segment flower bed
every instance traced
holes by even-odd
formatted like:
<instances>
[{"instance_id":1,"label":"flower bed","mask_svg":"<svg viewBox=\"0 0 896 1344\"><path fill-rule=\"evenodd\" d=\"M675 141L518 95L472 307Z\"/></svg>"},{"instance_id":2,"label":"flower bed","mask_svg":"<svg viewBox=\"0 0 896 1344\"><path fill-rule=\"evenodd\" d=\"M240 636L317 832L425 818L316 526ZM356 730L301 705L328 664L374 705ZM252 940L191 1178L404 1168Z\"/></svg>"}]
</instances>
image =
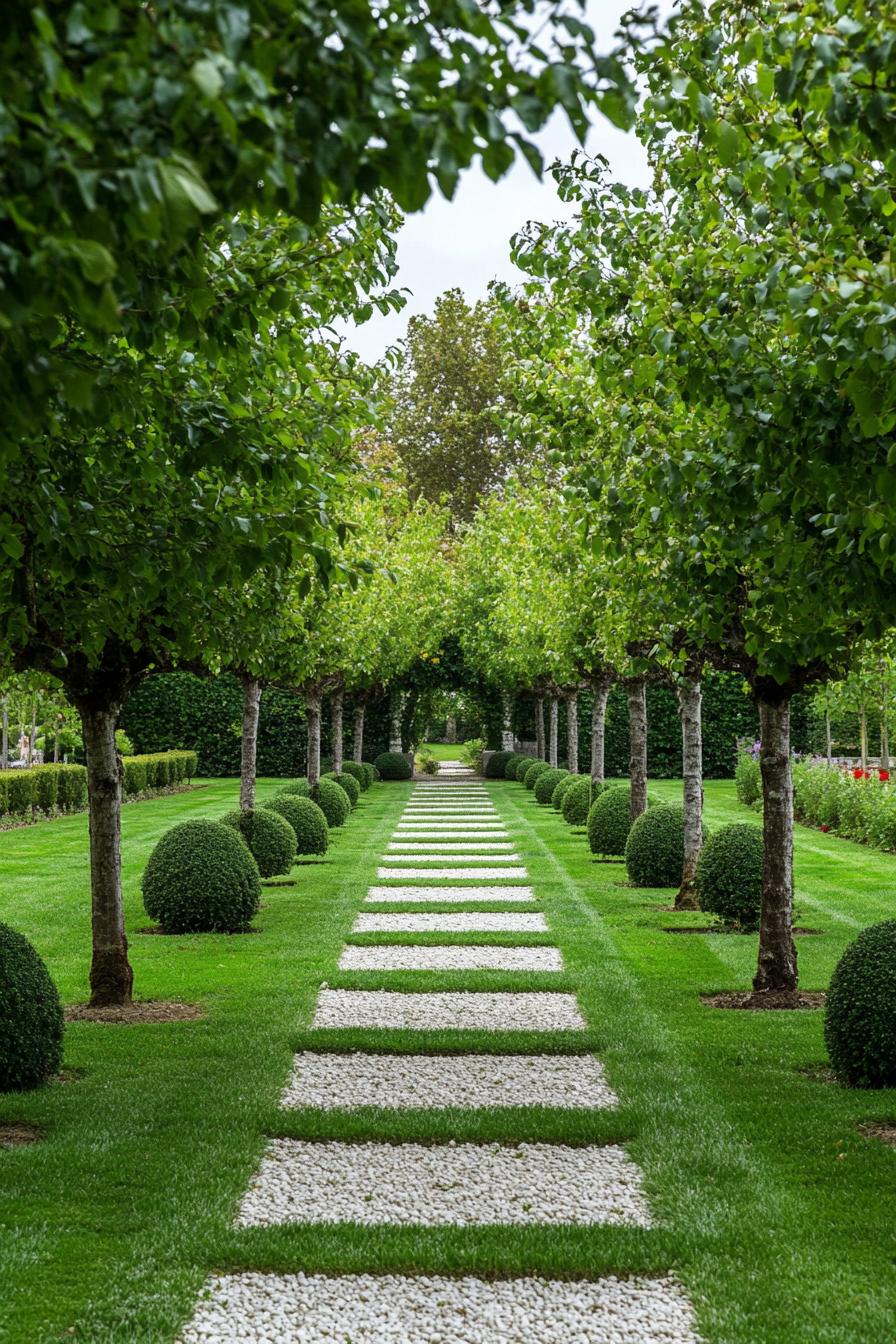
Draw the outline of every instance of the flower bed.
<instances>
[{"instance_id":1,"label":"flower bed","mask_svg":"<svg viewBox=\"0 0 896 1344\"><path fill-rule=\"evenodd\" d=\"M890 784L888 771L847 770L821 762L806 761L795 763L793 769L794 793L794 813L798 821L883 850L896 851L896 790Z\"/></svg>"}]
</instances>

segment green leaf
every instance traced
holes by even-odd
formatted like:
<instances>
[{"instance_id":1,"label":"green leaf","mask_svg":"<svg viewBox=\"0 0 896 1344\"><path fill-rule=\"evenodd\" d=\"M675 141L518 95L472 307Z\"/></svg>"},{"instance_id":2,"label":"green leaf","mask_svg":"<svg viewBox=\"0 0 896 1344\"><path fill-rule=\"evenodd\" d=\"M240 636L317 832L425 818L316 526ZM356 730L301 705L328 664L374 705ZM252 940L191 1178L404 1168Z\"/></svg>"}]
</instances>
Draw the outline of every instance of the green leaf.
<instances>
[{"instance_id":1,"label":"green leaf","mask_svg":"<svg viewBox=\"0 0 896 1344\"><path fill-rule=\"evenodd\" d=\"M203 94L210 99L216 99L223 88L223 78L215 62L209 58L202 58L193 64L190 74L193 81Z\"/></svg>"},{"instance_id":2,"label":"green leaf","mask_svg":"<svg viewBox=\"0 0 896 1344\"><path fill-rule=\"evenodd\" d=\"M86 239L77 239L67 242L67 249L78 263L85 279L94 284L102 284L112 278L116 273L116 263L114 257L104 245L94 240Z\"/></svg>"}]
</instances>

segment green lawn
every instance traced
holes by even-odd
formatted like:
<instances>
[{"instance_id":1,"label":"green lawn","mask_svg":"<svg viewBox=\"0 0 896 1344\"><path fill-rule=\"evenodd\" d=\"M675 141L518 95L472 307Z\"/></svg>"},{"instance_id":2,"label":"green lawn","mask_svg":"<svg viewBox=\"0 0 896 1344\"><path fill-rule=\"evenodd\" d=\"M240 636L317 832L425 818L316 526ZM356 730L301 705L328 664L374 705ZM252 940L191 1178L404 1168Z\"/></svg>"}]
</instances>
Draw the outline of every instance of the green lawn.
<instances>
[{"instance_id":1,"label":"green lawn","mask_svg":"<svg viewBox=\"0 0 896 1344\"><path fill-rule=\"evenodd\" d=\"M424 743L418 749L419 752L425 753L440 761L448 760L452 761L460 759L460 744L451 745L442 743Z\"/></svg>"},{"instance_id":2,"label":"green lawn","mask_svg":"<svg viewBox=\"0 0 896 1344\"><path fill-rule=\"evenodd\" d=\"M256 935L132 938L138 996L198 1000L208 1011L204 1021L151 1027L71 1026L65 1064L84 1076L29 1095L0 1097L0 1121L23 1120L45 1128L43 1144L0 1152L0 1341L33 1344L74 1336L91 1344L171 1344L210 1268L582 1275L675 1269L693 1298L706 1344L893 1344L896 1152L859 1136L858 1122L896 1118L896 1093L852 1093L825 1080L820 1012L748 1014L704 1008L700 991L748 986L756 951L756 937L667 934L662 926L696 920L656 909L669 894L630 890L620 866L593 862L583 838L517 783L488 784L516 840L568 966L549 987L574 987L591 1026L585 1040L603 1059L623 1104L614 1112L577 1113L564 1110L277 1113L277 1097L295 1047L420 1049L581 1049L582 1034L306 1032L318 985L405 988L536 988L533 976L491 973L433 976L337 972L338 955L410 785L380 785L366 795L324 862L299 867L296 888L267 889ZM232 1231L230 1223L268 1132L312 1138L480 1139L625 1140L642 1168L660 1225L657 1229L284 1227ZM86 819L77 817L0 835L0 915L34 939L69 1002L83 998L88 949ZM799 921L822 932L798 942L804 988L823 988L838 954L860 927L892 913L896 859L816 832L798 831ZM157 836L181 816L221 813L237 796L234 780L125 809L125 879L130 929L144 925L138 875ZM707 824L747 817L727 783L707 785ZM426 941L533 942L513 935L431 936ZM662 782L653 791L677 796L679 785ZM397 941L388 935L369 935L356 941Z\"/></svg>"}]
</instances>

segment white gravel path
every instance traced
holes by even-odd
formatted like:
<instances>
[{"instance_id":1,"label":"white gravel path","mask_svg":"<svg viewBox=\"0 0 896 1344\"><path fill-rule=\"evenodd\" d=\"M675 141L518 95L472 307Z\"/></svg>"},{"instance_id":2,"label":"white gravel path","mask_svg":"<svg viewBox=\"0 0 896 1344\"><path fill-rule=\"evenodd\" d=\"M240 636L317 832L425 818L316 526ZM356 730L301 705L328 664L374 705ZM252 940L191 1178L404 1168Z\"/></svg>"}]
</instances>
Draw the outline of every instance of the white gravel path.
<instances>
[{"instance_id":1,"label":"white gravel path","mask_svg":"<svg viewBox=\"0 0 896 1344\"><path fill-rule=\"evenodd\" d=\"M502 901L528 903L534 902L533 888L526 886L432 887L420 886L372 886L365 895L365 903L404 903L463 903L485 901Z\"/></svg>"},{"instance_id":2,"label":"white gravel path","mask_svg":"<svg viewBox=\"0 0 896 1344\"><path fill-rule=\"evenodd\" d=\"M557 992L457 992L402 993L387 991L335 990L321 988L312 1025L316 1029L353 1027L382 1029L523 1031L580 1030L586 1026L573 994Z\"/></svg>"},{"instance_id":3,"label":"white gravel path","mask_svg":"<svg viewBox=\"0 0 896 1344\"><path fill-rule=\"evenodd\" d=\"M472 841L468 839L461 841L446 840L430 838L427 842L403 839L390 841L386 847L389 854L399 851L415 853L428 851L434 853L463 853L470 852L505 853L514 851L514 842L502 840L481 840Z\"/></svg>"},{"instance_id":4,"label":"white gravel path","mask_svg":"<svg viewBox=\"0 0 896 1344\"><path fill-rule=\"evenodd\" d=\"M461 826L447 824L416 823L400 823L391 838L426 839L463 838L469 836L474 839L507 837L508 833L505 827L491 824L471 826L469 824Z\"/></svg>"},{"instance_id":5,"label":"white gravel path","mask_svg":"<svg viewBox=\"0 0 896 1344\"><path fill-rule=\"evenodd\" d=\"M352 933L386 932L405 933L434 932L546 932L548 926L543 912L512 912L388 913L358 912Z\"/></svg>"},{"instance_id":6,"label":"white gravel path","mask_svg":"<svg viewBox=\"0 0 896 1344\"><path fill-rule=\"evenodd\" d=\"M601 1064L591 1055L563 1056L481 1055L436 1056L432 1055L324 1054L306 1052L295 1056L292 1074L280 1103L286 1108L345 1109L370 1106L388 1109L524 1107L539 1106L568 1109L612 1108L618 1100L606 1082Z\"/></svg>"},{"instance_id":7,"label":"white gravel path","mask_svg":"<svg viewBox=\"0 0 896 1344\"><path fill-rule=\"evenodd\" d=\"M471 866L479 864L520 863L520 857L515 852L480 854L467 851L466 847L462 847L463 852L448 851L443 853L412 851L408 853L390 852L383 856L384 860L394 865L429 863L456 863Z\"/></svg>"},{"instance_id":8,"label":"white gravel path","mask_svg":"<svg viewBox=\"0 0 896 1344\"><path fill-rule=\"evenodd\" d=\"M458 946L452 945L424 946L366 946L348 945L342 952L339 964L340 970L406 970L439 971L488 970L514 972L561 972L564 968L560 950L553 947Z\"/></svg>"},{"instance_id":9,"label":"white gravel path","mask_svg":"<svg viewBox=\"0 0 896 1344\"><path fill-rule=\"evenodd\" d=\"M669 1278L600 1279L594 1282L565 1282L526 1278L492 1282L471 1278L376 1276L363 1275L338 1277L246 1273L212 1277L191 1322L181 1336L181 1344L362 1344L698 1344L689 1303L678 1285Z\"/></svg>"},{"instance_id":10,"label":"white gravel path","mask_svg":"<svg viewBox=\"0 0 896 1344\"><path fill-rule=\"evenodd\" d=\"M528 875L525 866L509 866L505 868L483 866L469 867L395 867L383 866L377 869L377 878L381 881L395 880L404 882L410 879L450 879L454 880L469 879L483 881L489 881L506 877L517 881L526 879Z\"/></svg>"},{"instance_id":11,"label":"white gravel path","mask_svg":"<svg viewBox=\"0 0 896 1344\"><path fill-rule=\"evenodd\" d=\"M272 1139L239 1210L237 1226L268 1226L290 1222L452 1226L500 1224L651 1226L650 1214L642 1193L640 1171L619 1145L576 1147L539 1143L514 1145L308 1142L289 1139Z\"/></svg>"}]
</instances>

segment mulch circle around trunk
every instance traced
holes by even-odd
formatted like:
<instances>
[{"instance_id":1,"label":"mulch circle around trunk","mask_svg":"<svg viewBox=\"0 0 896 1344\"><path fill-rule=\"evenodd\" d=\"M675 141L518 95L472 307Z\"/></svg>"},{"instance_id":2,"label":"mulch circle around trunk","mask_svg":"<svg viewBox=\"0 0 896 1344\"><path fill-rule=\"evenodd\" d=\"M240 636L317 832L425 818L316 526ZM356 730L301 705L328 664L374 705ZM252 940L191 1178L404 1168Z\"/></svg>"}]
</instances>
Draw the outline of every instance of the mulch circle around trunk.
<instances>
[{"instance_id":1,"label":"mulch circle around trunk","mask_svg":"<svg viewBox=\"0 0 896 1344\"><path fill-rule=\"evenodd\" d=\"M866 1138L875 1139L892 1147L896 1147L896 1122L869 1122L858 1126L859 1133Z\"/></svg>"},{"instance_id":2,"label":"mulch circle around trunk","mask_svg":"<svg viewBox=\"0 0 896 1344\"><path fill-rule=\"evenodd\" d=\"M0 1148L9 1148L27 1145L38 1142L43 1137L41 1132L37 1127L22 1123L10 1123L6 1124L0 1123Z\"/></svg>"},{"instance_id":3,"label":"mulch circle around trunk","mask_svg":"<svg viewBox=\"0 0 896 1344\"><path fill-rule=\"evenodd\" d=\"M743 936L755 931L744 930L723 925L691 926L680 925L682 926L664 926L661 931L674 934L703 934ZM821 935L823 931L806 927L794 927L792 933L794 937Z\"/></svg>"},{"instance_id":4,"label":"mulch circle around trunk","mask_svg":"<svg viewBox=\"0 0 896 1344\"><path fill-rule=\"evenodd\" d=\"M126 1005L114 1005L95 1007L85 1004L73 1005L65 1009L65 1017L67 1021L130 1025L139 1024L155 1024L168 1022L197 1020L204 1017L203 1010L197 1005L171 1001L139 1001Z\"/></svg>"},{"instance_id":5,"label":"mulch circle around trunk","mask_svg":"<svg viewBox=\"0 0 896 1344\"><path fill-rule=\"evenodd\" d=\"M826 999L825 992L807 991L786 992L778 991L748 992L731 992L700 995L702 1002L708 1006L725 1009L738 1009L750 1011L813 1009L824 1007Z\"/></svg>"}]
</instances>

